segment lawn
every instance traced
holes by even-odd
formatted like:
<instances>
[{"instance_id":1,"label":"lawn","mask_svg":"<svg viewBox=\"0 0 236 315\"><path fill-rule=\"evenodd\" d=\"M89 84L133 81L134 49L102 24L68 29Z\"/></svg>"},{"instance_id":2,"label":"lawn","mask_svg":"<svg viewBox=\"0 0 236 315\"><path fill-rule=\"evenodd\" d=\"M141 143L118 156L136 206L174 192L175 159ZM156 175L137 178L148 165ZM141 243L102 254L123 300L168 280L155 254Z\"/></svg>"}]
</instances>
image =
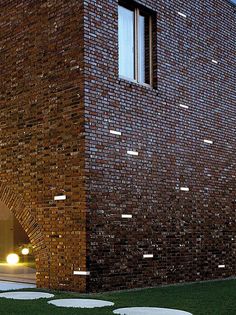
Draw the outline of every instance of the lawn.
<instances>
[{"instance_id":1,"label":"lawn","mask_svg":"<svg viewBox=\"0 0 236 315\"><path fill-rule=\"evenodd\" d=\"M114 307L110 307L91 309L60 308L47 304L47 300L23 301L17 301L0 298L0 315L6 314L9 315L13 314L32 315L45 315L49 314L54 315L70 314L91 315L113 315L112 310L121 307L144 306L159 307L174 308L187 311L195 315L236 315L236 280L223 281L199 283L184 285L169 286L156 288L122 292L87 295L75 293L69 293L53 292L56 298L74 298L78 297L102 299L111 301L115 303Z\"/></svg>"}]
</instances>

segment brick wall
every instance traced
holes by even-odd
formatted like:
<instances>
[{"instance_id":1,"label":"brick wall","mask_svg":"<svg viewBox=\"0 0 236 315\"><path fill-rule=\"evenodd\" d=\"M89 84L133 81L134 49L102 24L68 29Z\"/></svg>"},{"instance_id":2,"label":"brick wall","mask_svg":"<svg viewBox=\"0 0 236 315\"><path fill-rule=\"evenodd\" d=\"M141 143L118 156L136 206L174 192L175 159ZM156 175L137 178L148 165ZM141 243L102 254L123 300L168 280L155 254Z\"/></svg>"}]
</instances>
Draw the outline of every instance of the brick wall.
<instances>
[{"instance_id":1,"label":"brick wall","mask_svg":"<svg viewBox=\"0 0 236 315\"><path fill-rule=\"evenodd\" d=\"M16 215L29 236L34 247L37 267L37 286L85 291L85 279L73 275L73 270L86 269L85 214L84 165L84 151L83 58L83 14L82 1L51 0L47 1L37 0L0 0L0 54L0 94L1 100L0 125L1 131L0 135L1 189L0 199L6 203ZM56 195L66 195L66 201L53 201Z\"/></svg>"},{"instance_id":2,"label":"brick wall","mask_svg":"<svg viewBox=\"0 0 236 315\"><path fill-rule=\"evenodd\" d=\"M137 2L153 10L156 14L157 71L156 75L157 89L148 88L118 78L118 48L117 1L99 0L85 0L85 94L86 162L86 189L88 193L87 260L87 269L91 271L91 276L88 280L88 291L97 291L152 286L162 283L172 283L221 278L235 275L236 239L235 190L236 186L235 131L235 94L235 40L236 32L234 7L226 1L220 0L191 1L141 0ZM138 156L127 155L127 150L138 151ZM121 136L110 134L110 129L121 132ZM121 214L132 214L132 218L124 219ZM186 19L177 13L185 13ZM154 258L142 258L147 254ZM213 141L212 145L203 141Z\"/></svg>"},{"instance_id":3,"label":"brick wall","mask_svg":"<svg viewBox=\"0 0 236 315\"><path fill-rule=\"evenodd\" d=\"M156 54L154 58L154 77L157 87L152 89L118 78L117 0L47 0L0 0L0 102L1 106L0 119L0 151L1 173L0 198L14 213L28 234L35 250L38 286L59 289L85 291L99 291L150 286L161 284L220 278L235 275L236 242L235 187L235 66L235 15L233 6L223 0L185 1L149 0L137 2L153 10L156 15L155 28ZM90 276L73 275L73 271L90 271ZM127 155L128 150L138 151L138 156ZM65 195L65 200L55 201L54 196ZM110 130L120 131L121 135L110 134ZM132 215L132 218L122 218L122 214ZM186 19L177 13L185 13ZM142 255L154 255L149 259ZM211 145L203 140L213 141Z\"/></svg>"}]
</instances>

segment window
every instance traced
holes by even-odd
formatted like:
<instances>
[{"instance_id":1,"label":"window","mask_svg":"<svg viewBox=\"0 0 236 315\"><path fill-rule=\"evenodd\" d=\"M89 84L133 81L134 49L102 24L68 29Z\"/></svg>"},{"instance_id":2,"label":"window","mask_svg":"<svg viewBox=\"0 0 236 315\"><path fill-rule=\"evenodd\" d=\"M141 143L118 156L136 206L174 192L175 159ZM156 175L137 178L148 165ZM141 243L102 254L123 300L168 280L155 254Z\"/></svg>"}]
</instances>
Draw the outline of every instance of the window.
<instances>
[{"instance_id":1,"label":"window","mask_svg":"<svg viewBox=\"0 0 236 315\"><path fill-rule=\"evenodd\" d=\"M119 5L118 10L118 25L119 33L118 31L119 43L119 76L136 81L143 84L152 85L152 18L150 15L136 7Z\"/></svg>"}]
</instances>

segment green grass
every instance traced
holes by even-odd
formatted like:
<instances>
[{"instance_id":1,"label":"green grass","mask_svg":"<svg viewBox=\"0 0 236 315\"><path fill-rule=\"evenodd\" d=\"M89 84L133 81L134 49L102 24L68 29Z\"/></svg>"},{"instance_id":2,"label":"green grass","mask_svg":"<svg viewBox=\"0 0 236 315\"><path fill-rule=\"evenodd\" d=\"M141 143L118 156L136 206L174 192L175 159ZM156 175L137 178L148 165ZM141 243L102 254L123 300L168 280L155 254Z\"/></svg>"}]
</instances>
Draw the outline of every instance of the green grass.
<instances>
[{"instance_id":1,"label":"green grass","mask_svg":"<svg viewBox=\"0 0 236 315\"><path fill-rule=\"evenodd\" d=\"M0 315L6 314L9 315L15 314L30 315L59 315L66 314L71 315L75 314L86 315L113 315L112 310L122 307L142 306L159 307L174 308L187 311L195 315L236 315L236 280L228 280L224 281L198 283L186 285L170 286L132 291L88 295L72 293L53 292L56 298L74 298L78 297L102 299L108 300L115 303L114 307L110 307L91 309L60 308L47 304L47 301L42 299L33 301L17 301L0 298Z\"/></svg>"}]
</instances>

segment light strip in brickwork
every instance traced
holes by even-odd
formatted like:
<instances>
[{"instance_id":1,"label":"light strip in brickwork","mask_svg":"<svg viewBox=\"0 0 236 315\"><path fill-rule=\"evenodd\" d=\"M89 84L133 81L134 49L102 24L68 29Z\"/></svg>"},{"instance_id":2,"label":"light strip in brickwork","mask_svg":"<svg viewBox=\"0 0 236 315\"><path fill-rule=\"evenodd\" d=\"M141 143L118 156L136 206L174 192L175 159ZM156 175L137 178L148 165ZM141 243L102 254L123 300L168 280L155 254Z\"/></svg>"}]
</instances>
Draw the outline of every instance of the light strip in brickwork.
<instances>
[{"instance_id":1,"label":"light strip in brickwork","mask_svg":"<svg viewBox=\"0 0 236 315\"><path fill-rule=\"evenodd\" d=\"M58 196L54 196L54 200L57 201L62 200L66 200L66 195L60 195Z\"/></svg>"},{"instance_id":2,"label":"light strip in brickwork","mask_svg":"<svg viewBox=\"0 0 236 315\"><path fill-rule=\"evenodd\" d=\"M182 191L184 191L188 192L189 190L189 188L187 187L180 187L181 192Z\"/></svg>"},{"instance_id":3,"label":"light strip in brickwork","mask_svg":"<svg viewBox=\"0 0 236 315\"><path fill-rule=\"evenodd\" d=\"M144 253L143 258L153 258L153 254L145 254Z\"/></svg>"},{"instance_id":4,"label":"light strip in brickwork","mask_svg":"<svg viewBox=\"0 0 236 315\"><path fill-rule=\"evenodd\" d=\"M86 276L90 275L90 272L88 271L74 271L73 274L76 275Z\"/></svg>"},{"instance_id":5,"label":"light strip in brickwork","mask_svg":"<svg viewBox=\"0 0 236 315\"><path fill-rule=\"evenodd\" d=\"M187 109L189 108L189 106L182 104L180 104L180 107Z\"/></svg>"},{"instance_id":6,"label":"light strip in brickwork","mask_svg":"<svg viewBox=\"0 0 236 315\"><path fill-rule=\"evenodd\" d=\"M179 15L185 18L188 16L180 12L178 12Z\"/></svg>"},{"instance_id":7,"label":"light strip in brickwork","mask_svg":"<svg viewBox=\"0 0 236 315\"><path fill-rule=\"evenodd\" d=\"M216 64L220 63L216 60L212 59L212 62Z\"/></svg>"},{"instance_id":8,"label":"light strip in brickwork","mask_svg":"<svg viewBox=\"0 0 236 315\"><path fill-rule=\"evenodd\" d=\"M132 215L130 214L122 214L121 217L124 218L132 218Z\"/></svg>"},{"instance_id":9,"label":"light strip in brickwork","mask_svg":"<svg viewBox=\"0 0 236 315\"><path fill-rule=\"evenodd\" d=\"M211 140L204 139L204 143L211 144L213 144L213 141Z\"/></svg>"},{"instance_id":10,"label":"light strip in brickwork","mask_svg":"<svg viewBox=\"0 0 236 315\"><path fill-rule=\"evenodd\" d=\"M110 130L110 133L115 135L119 135L120 137L121 133L120 131Z\"/></svg>"},{"instance_id":11,"label":"light strip in brickwork","mask_svg":"<svg viewBox=\"0 0 236 315\"><path fill-rule=\"evenodd\" d=\"M138 152L136 151L127 151L127 154L131 155L138 156Z\"/></svg>"},{"instance_id":12,"label":"light strip in brickwork","mask_svg":"<svg viewBox=\"0 0 236 315\"><path fill-rule=\"evenodd\" d=\"M218 268L225 268L225 265L218 265Z\"/></svg>"}]
</instances>

